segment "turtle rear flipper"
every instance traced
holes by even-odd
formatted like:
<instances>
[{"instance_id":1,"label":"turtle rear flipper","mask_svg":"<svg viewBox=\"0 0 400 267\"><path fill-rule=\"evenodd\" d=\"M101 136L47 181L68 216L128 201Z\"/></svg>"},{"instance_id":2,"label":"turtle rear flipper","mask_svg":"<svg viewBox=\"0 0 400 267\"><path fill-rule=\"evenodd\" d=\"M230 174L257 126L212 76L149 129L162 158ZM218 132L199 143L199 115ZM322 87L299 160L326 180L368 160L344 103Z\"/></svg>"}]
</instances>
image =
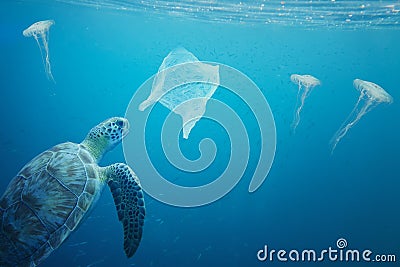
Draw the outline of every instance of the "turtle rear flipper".
<instances>
[{"instance_id":1,"label":"turtle rear flipper","mask_svg":"<svg viewBox=\"0 0 400 267\"><path fill-rule=\"evenodd\" d=\"M128 258L134 255L138 247L141 240L145 214L144 197L139 180L134 172L128 165L121 163L116 163L105 168L105 174L107 183L112 193L119 219L123 225L124 235L124 249Z\"/></svg>"}]
</instances>

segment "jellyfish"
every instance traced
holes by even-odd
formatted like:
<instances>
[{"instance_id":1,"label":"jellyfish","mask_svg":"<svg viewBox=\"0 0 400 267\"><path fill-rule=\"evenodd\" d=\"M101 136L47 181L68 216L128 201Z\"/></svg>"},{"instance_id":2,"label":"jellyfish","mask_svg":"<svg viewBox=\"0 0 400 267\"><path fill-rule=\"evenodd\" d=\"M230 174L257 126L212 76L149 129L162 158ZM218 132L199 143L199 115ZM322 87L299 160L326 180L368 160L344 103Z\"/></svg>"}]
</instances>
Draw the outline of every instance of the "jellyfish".
<instances>
[{"instance_id":1,"label":"jellyfish","mask_svg":"<svg viewBox=\"0 0 400 267\"><path fill-rule=\"evenodd\" d=\"M383 88L376 84L371 82L365 81L356 78L353 82L354 87L359 91L360 91L360 95L356 104L349 116L347 118L331 140L332 146L332 154L339 141L345 136L349 129L355 125L361 118L380 103L387 103L389 104L393 102L393 99Z\"/></svg>"},{"instance_id":2,"label":"jellyfish","mask_svg":"<svg viewBox=\"0 0 400 267\"><path fill-rule=\"evenodd\" d=\"M316 78L310 75L305 75L291 74L290 78L292 82L298 85L298 91L296 107L299 106L297 107L299 108L295 109L294 119L291 126L293 131L294 132L300 121L300 113L304 105L305 99L307 98L314 87L321 84L319 80Z\"/></svg>"},{"instance_id":3,"label":"jellyfish","mask_svg":"<svg viewBox=\"0 0 400 267\"><path fill-rule=\"evenodd\" d=\"M208 100L212 96L219 85L219 67L201 62L191 53L183 48L176 48L168 54L162 63L153 81L151 93L148 98L139 105L139 110L142 111L151 105L158 101L164 106L175 113L181 116L183 128L183 138L188 139L191 130L204 114L206 110L206 105Z\"/></svg>"},{"instance_id":4,"label":"jellyfish","mask_svg":"<svg viewBox=\"0 0 400 267\"><path fill-rule=\"evenodd\" d=\"M33 24L23 31L23 35L26 37L31 37L32 35L35 39L39 47L46 74L48 79L54 81L53 74L52 76L49 54L48 42L49 40L49 29L55 22L52 20L46 20L44 21L39 21Z\"/></svg>"}]
</instances>

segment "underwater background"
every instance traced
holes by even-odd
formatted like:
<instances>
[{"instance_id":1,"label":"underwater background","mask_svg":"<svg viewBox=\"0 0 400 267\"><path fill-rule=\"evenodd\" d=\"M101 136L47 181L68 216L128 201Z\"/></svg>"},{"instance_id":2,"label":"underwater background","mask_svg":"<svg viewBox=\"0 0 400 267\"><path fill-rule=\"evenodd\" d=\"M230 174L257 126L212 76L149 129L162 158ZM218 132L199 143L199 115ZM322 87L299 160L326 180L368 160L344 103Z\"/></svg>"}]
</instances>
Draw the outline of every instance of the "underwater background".
<instances>
[{"instance_id":1,"label":"underwater background","mask_svg":"<svg viewBox=\"0 0 400 267\"><path fill-rule=\"evenodd\" d=\"M200 60L219 62L240 70L256 83L268 101L275 119L277 138L275 159L266 180L256 192L248 193L248 186L258 161L260 136L249 108L233 96L217 90L214 97L231 105L249 129L250 156L246 172L235 188L221 199L208 205L194 208L181 208L163 204L146 195L146 218L142 242L136 254L128 260L123 253L123 234L109 189L105 189L94 210L75 233L40 266L336 266L365 266L363 262L259 262L256 253L266 245L273 250L310 249L321 250L336 246L338 238L346 238L349 248L362 250L369 249L377 254L395 254L397 263L368 263L368 265L397 266L400 259L400 119L400 18L398 12L400 1L347 1L355 9L348 9L349 14L364 4L369 11L379 2L384 12L354 20L343 9L341 15L330 20L307 18L307 10L312 11L312 2L294 3L306 13L297 18L283 12L284 1L252 1L240 3L235 1L168 2L164 1L4 1L0 2L0 139L1 195L15 174L33 157L56 144L67 141L81 142L92 127L110 116L123 116L134 93L150 77L156 73L164 58L175 47L184 47ZM205 137L213 139L218 149L216 160L204 173L183 174L169 165L159 147L161 127L168 110L157 104L147 139L152 162L172 181L189 187L210 182L222 173L229 157L228 135L221 126L207 120L199 120L188 139L179 138L184 155L191 160L199 157L198 143ZM359 121L339 143L332 155L329 141L356 104L360 93L351 84L356 77L381 85L393 98L393 103L379 105ZM25 38L21 32L35 21L51 19L56 22L50 29L49 42L50 60L55 83L47 79L38 47L33 38ZM292 73L313 75L322 81L306 100L295 135L290 129L298 88L289 80ZM125 161L121 145L106 155L100 166ZM264 3L272 12L258 16L256 10ZM202 6L188 11L175 7L186 4ZM223 11L239 5L244 6L231 13ZM319 3L336 1L314 1L314 12ZM206 6L218 6L215 11Z\"/></svg>"}]
</instances>

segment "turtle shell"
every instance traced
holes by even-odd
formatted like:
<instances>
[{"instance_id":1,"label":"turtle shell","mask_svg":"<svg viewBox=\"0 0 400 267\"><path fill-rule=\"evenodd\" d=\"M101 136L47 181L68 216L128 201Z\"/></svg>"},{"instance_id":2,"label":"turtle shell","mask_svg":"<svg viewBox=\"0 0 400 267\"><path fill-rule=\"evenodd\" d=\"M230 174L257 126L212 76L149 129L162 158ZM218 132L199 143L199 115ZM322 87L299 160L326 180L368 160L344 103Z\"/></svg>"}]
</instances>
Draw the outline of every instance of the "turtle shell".
<instances>
[{"instance_id":1,"label":"turtle shell","mask_svg":"<svg viewBox=\"0 0 400 267\"><path fill-rule=\"evenodd\" d=\"M97 164L92 156L83 146L72 143L62 143L40 154L27 164L11 181L0 201L0 266L35 266L44 259L63 242L78 225L90 207L100 189L101 183L98 175Z\"/></svg>"}]
</instances>

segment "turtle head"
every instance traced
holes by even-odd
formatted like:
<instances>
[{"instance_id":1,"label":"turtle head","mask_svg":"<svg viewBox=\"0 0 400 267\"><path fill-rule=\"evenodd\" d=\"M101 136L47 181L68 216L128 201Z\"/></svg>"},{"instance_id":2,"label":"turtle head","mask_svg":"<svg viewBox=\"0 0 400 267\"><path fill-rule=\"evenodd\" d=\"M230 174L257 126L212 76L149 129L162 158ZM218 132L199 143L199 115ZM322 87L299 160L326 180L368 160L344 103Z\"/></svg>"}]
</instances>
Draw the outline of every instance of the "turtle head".
<instances>
[{"instance_id":1,"label":"turtle head","mask_svg":"<svg viewBox=\"0 0 400 267\"><path fill-rule=\"evenodd\" d=\"M85 139L82 143L93 156L99 161L105 153L111 150L122 141L123 137L127 136L129 129L129 123L127 119L120 117L113 117L102 122L96 126L92 128Z\"/></svg>"}]
</instances>

